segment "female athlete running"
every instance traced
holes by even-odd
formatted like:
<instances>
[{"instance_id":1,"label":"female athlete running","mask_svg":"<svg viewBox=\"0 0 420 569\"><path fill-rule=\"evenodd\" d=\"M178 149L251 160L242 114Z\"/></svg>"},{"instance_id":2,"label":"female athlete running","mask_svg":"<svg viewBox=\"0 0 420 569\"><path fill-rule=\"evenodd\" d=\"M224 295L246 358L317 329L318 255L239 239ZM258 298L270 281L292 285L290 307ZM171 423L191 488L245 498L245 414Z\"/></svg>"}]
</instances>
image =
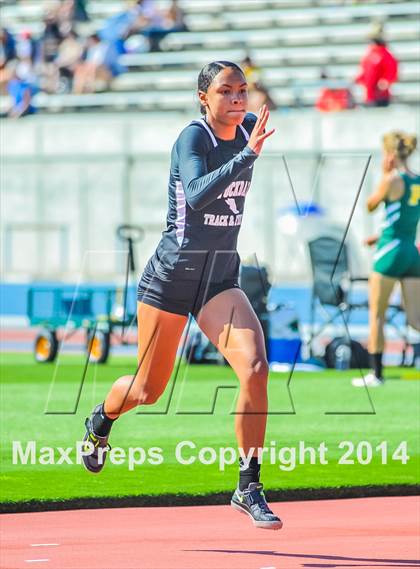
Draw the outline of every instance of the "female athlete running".
<instances>
[{"instance_id":1,"label":"female athlete running","mask_svg":"<svg viewBox=\"0 0 420 569\"><path fill-rule=\"evenodd\" d=\"M279 529L283 524L268 507L259 478L258 448L263 447L266 427L268 367L262 330L250 303L238 284L239 258L236 248L244 207L245 197L249 189L255 162L262 150L264 142L275 130L265 131L270 112L264 105L257 116L247 113L247 84L241 69L234 62L218 61L205 66L198 76L198 92L203 118L192 122L181 132L172 149L169 185L169 208L166 228L155 252L148 262L138 286L138 369L135 375L121 377L113 385L104 402L96 407L87 422L85 440L94 444L96 450L84 459L85 466L92 472L99 472L104 465L99 456L108 449L108 439L112 423L124 413L138 406L155 403L163 393L173 370L178 345L190 312L195 317L200 328L227 360L238 377L240 389L235 418L235 428L238 446L247 455L251 448L255 449L249 465L241 464L238 487L232 497L231 506L248 514L258 528Z\"/></svg>"},{"instance_id":2,"label":"female athlete running","mask_svg":"<svg viewBox=\"0 0 420 569\"><path fill-rule=\"evenodd\" d=\"M383 385L382 358L384 347L384 333L385 315L391 293L396 282L400 280L408 324L420 331L420 304L418 300L420 296L420 255L415 243L417 226L420 216L420 175L413 173L408 166L407 159L416 148L417 140L415 136L399 132L390 132L383 137L384 156L382 178L375 192L368 200L367 205L369 212L373 211L383 202L385 206L385 216L380 237L374 237L367 240L368 245L377 244L374 260L373 271L369 280L369 322L370 330L368 344L368 350L371 356L373 371L364 378L356 378L351 382L358 387L366 385L374 387Z\"/></svg>"}]
</instances>

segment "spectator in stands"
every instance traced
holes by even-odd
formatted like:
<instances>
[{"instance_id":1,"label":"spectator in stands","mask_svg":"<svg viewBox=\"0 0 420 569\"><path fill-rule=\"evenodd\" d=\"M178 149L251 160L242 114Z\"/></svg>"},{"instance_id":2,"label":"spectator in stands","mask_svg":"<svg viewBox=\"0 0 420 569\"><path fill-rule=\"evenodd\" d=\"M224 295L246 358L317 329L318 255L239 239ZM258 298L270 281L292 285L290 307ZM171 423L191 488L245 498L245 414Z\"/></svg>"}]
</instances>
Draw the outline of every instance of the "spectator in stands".
<instances>
[{"instance_id":1,"label":"spectator in stands","mask_svg":"<svg viewBox=\"0 0 420 569\"><path fill-rule=\"evenodd\" d=\"M63 38L59 24L59 5L48 12L44 20L44 29L40 39L40 57L42 70L40 83L43 90L49 93L54 93L57 91L59 78L58 71L55 61L57 56L60 44Z\"/></svg>"},{"instance_id":2,"label":"spectator in stands","mask_svg":"<svg viewBox=\"0 0 420 569\"><path fill-rule=\"evenodd\" d=\"M268 90L261 81L262 71L252 60L248 54L241 64L241 66L248 83L248 110L254 113L258 113L260 108L266 104L269 110L275 110L276 105L270 95Z\"/></svg>"},{"instance_id":3,"label":"spectator in stands","mask_svg":"<svg viewBox=\"0 0 420 569\"><path fill-rule=\"evenodd\" d=\"M168 9L164 14L165 22L165 27L169 32L182 31L189 31L185 21L185 13L179 5L178 0L172 0L171 4Z\"/></svg>"},{"instance_id":4,"label":"spectator in stands","mask_svg":"<svg viewBox=\"0 0 420 569\"><path fill-rule=\"evenodd\" d=\"M52 10L46 14L44 21L44 29L40 39L41 43L41 56L43 61L48 64L54 62L58 52L59 45L63 38L60 29L58 18L58 14L56 10Z\"/></svg>"},{"instance_id":5,"label":"spectator in stands","mask_svg":"<svg viewBox=\"0 0 420 569\"><path fill-rule=\"evenodd\" d=\"M398 61L389 50L386 45L383 33L383 26L380 24L376 24L370 35L371 43L361 61L360 65L361 69L355 81L365 87L365 104L369 106L388 106L391 98L390 86L398 79Z\"/></svg>"},{"instance_id":6,"label":"spectator in stands","mask_svg":"<svg viewBox=\"0 0 420 569\"><path fill-rule=\"evenodd\" d=\"M107 44L106 57L106 65L109 69L112 75L115 76L127 70L119 62L119 56L127 52L126 45L126 41L132 33L137 33L140 24L141 14L141 8L137 2L136 5L107 19L103 27L98 32L101 41Z\"/></svg>"},{"instance_id":7,"label":"spectator in stands","mask_svg":"<svg viewBox=\"0 0 420 569\"><path fill-rule=\"evenodd\" d=\"M16 42L13 35L4 27L0 27L0 69L4 68L8 63L16 57Z\"/></svg>"},{"instance_id":8,"label":"spectator in stands","mask_svg":"<svg viewBox=\"0 0 420 569\"><path fill-rule=\"evenodd\" d=\"M160 42L168 33L180 31L186 31L187 27L184 20L184 13L176 0L172 0L170 7L165 11L159 10L156 5L154 0L138 0L138 4L140 11L140 16L138 22L139 30L141 34L148 38L149 46L149 50L153 52L161 50Z\"/></svg>"},{"instance_id":9,"label":"spectator in stands","mask_svg":"<svg viewBox=\"0 0 420 569\"><path fill-rule=\"evenodd\" d=\"M98 34L93 34L88 37L84 60L77 64L75 68L73 84L73 92L77 94L86 93L92 93L96 91L97 83L99 81L108 85L111 78L111 74L110 70L106 64L106 60L108 45L104 42L102 42Z\"/></svg>"},{"instance_id":10,"label":"spectator in stands","mask_svg":"<svg viewBox=\"0 0 420 569\"><path fill-rule=\"evenodd\" d=\"M16 54L19 59L30 59L33 64L34 64L37 57L38 46L37 45L37 41L33 38L30 30L23 30L17 39L16 48Z\"/></svg>"},{"instance_id":11,"label":"spectator in stands","mask_svg":"<svg viewBox=\"0 0 420 569\"><path fill-rule=\"evenodd\" d=\"M136 28L136 23L139 19L141 15L141 10L138 4L137 5L127 10L125 10L112 16L106 20L102 28L98 33L102 41L111 42L115 42L119 40L124 41L129 35L134 28Z\"/></svg>"},{"instance_id":12,"label":"spectator in stands","mask_svg":"<svg viewBox=\"0 0 420 569\"><path fill-rule=\"evenodd\" d=\"M16 58L16 42L13 35L4 27L0 27L0 91L5 92L6 85L12 76L12 71L10 63Z\"/></svg>"},{"instance_id":13,"label":"spectator in stands","mask_svg":"<svg viewBox=\"0 0 420 569\"><path fill-rule=\"evenodd\" d=\"M36 92L36 87L20 76L17 65L13 68L12 76L7 85L7 90L12 100L12 105L8 113L8 117L17 118L32 114L36 112L36 109L32 101L32 97Z\"/></svg>"},{"instance_id":14,"label":"spectator in stands","mask_svg":"<svg viewBox=\"0 0 420 569\"><path fill-rule=\"evenodd\" d=\"M49 8L48 13L57 25L59 30L64 37L74 26L75 22L85 22L89 20L86 8L86 0L50 0L48 3Z\"/></svg>"},{"instance_id":15,"label":"spectator in stands","mask_svg":"<svg viewBox=\"0 0 420 569\"><path fill-rule=\"evenodd\" d=\"M88 0L72 0L73 7L72 8L72 20L75 22L85 22L89 21L89 18L87 10L87 4Z\"/></svg>"},{"instance_id":16,"label":"spectator in stands","mask_svg":"<svg viewBox=\"0 0 420 569\"><path fill-rule=\"evenodd\" d=\"M37 42L32 37L31 33L28 31L23 31L18 38L16 44L16 53L17 57L16 64L16 72L20 79L32 85L37 85L38 81L38 76L36 68L36 65L38 50Z\"/></svg>"},{"instance_id":17,"label":"spectator in stands","mask_svg":"<svg viewBox=\"0 0 420 569\"><path fill-rule=\"evenodd\" d=\"M61 93L72 92L73 79L77 65L81 63L84 51L83 44L78 35L74 30L70 30L60 45L55 63L59 71L59 87L58 91Z\"/></svg>"}]
</instances>

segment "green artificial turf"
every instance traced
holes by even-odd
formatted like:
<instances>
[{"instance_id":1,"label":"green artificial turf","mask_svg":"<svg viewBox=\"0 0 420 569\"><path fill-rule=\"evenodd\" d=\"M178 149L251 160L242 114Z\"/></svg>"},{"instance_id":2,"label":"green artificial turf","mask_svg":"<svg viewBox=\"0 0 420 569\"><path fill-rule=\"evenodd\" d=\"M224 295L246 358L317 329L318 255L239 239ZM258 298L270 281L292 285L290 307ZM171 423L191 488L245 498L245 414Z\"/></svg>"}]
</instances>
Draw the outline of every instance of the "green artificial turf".
<instances>
[{"instance_id":1,"label":"green artificial turf","mask_svg":"<svg viewBox=\"0 0 420 569\"><path fill-rule=\"evenodd\" d=\"M101 401L116 378L134 371L135 361L131 358L113 356L106 366L89 365L82 387L84 364L82 356L63 356L54 364L35 364L30 354L2 354L1 359L1 501L60 500L81 497L102 497L182 493L195 495L229 491L235 487L237 479L237 463L221 471L218 464L206 465L197 462L191 465L182 465L175 458L175 446L182 441L194 441L198 450L185 452L185 456L196 456L202 447L235 447L233 408L238 391L234 374L229 367L180 365L176 380L172 379L164 395L156 405L141 408L143 413L129 412L115 423L110 441L113 447L162 448L163 461L161 465L143 464L129 470L127 461L122 465L107 464L100 475L92 475L79 465L12 464L12 441L20 441L23 447L30 441L36 441L38 451L43 447L73 447L84 435L84 420L95 404ZM299 448L300 443L316 448L322 443L326 443L328 464L310 464L308 452L303 463L290 470L279 469L278 456L274 465L264 463L262 479L268 489L289 489L398 484L415 484L419 482L419 408L420 384L413 369L387 368L385 387L367 390L353 388L349 382L355 371L311 373L296 372L288 383L288 374L270 373L270 413L265 446L279 450L283 447ZM345 449L338 448L341 441L351 441L358 448L363 461L370 443L374 454L369 464L358 464L355 450L350 457L355 464L337 464ZM403 440L407 443L408 461L393 460L392 455ZM388 447L381 452L374 449L383 441ZM285 466L291 451L283 450ZM381 464L381 458L386 458L386 464Z\"/></svg>"}]
</instances>

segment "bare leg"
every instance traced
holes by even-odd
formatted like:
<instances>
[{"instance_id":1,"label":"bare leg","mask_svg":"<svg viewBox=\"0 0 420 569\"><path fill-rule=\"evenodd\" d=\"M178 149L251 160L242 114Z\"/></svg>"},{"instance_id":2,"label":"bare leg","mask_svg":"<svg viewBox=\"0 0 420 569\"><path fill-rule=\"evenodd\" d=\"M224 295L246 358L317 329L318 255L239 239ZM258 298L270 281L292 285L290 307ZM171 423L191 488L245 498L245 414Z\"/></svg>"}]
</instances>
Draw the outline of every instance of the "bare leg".
<instances>
[{"instance_id":1,"label":"bare leg","mask_svg":"<svg viewBox=\"0 0 420 569\"><path fill-rule=\"evenodd\" d=\"M389 299L397 279L388 277L374 271L369 278L369 331L368 350L370 354L382 353L384 349L384 334L385 316L388 305Z\"/></svg>"},{"instance_id":2,"label":"bare leg","mask_svg":"<svg viewBox=\"0 0 420 569\"><path fill-rule=\"evenodd\" d=\"M226 358L238 377L240 384L240 390L235 419L235 428L238 445L247 454L251 447L257 449L264 446L268 404L267 397L268 363L266 357L263 333L259 322L245 294L239 289L229 289L217 295L204 305L198 315L197 320L198 325L210 340ZM257 456L258 452L256 449L252 456Z\"/></svg>"},{"instance_id":3,"label":"bare leg","mask_svg":"<svg viewBox=\"0 0 420 569\"><path fill-rule=\"evenodd\" d=\"M138 405L151 404L155 403L164 391L172 373L178 346L187 318L186 316L179 315L160 310L144 303L139 302L137 306L138 330L138 368L136 374L124 376L118 379L113 385L105 400L104 408L106 415L113 420Z\"/></svg>"},{"instance_id":4,"label":"bare leg","mask_svg":"<svg viewBox=\"0 0 420 569\"><path fill-rule=\"evenodd\" d=\"M241 468L238 487L232 497L231 503L234 508L248 514L252 519L255 526L267 529L281 529L282 521L271 511L266 502L259 479L258 449L264 446L268 406L267 395L268 363L266 357L263 333L259 322L244 292L239 289L228 289L212 298L199 312L197 320L199 326L229 362L239 379L240 389L235 420L235 427L238 446L247 455L253 447L253 457L245 468Z\"/></svg>"},{"instance_id":5,"label":"bare leg","mask_svg":"<svg viewBox=\"0 0 420 569\"><path fill-rule=\"evenodd\" d=\"M420 330L420 278L404 278L401 282L402 293L404 305L407 317L407 321L410 326L419 332Z\"/></svg>"}]
</instances>

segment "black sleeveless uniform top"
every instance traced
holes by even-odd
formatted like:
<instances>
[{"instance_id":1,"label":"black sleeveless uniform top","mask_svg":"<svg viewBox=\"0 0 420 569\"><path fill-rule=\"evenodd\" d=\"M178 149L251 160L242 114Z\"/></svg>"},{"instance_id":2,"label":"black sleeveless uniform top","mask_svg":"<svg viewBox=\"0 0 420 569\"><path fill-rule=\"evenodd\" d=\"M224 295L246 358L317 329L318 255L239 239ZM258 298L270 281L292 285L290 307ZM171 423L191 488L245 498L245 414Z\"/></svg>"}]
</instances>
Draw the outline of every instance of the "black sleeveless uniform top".
<instances>
[{"instance_id":1,"label":"black sleeveless uniform top","mask_svg":"<svg viewBox=\"0 0 420 569\"><path fill-rule=\"evenodd\" d=\"M164 281L189 280L202 280L217 282L238 277L240 261L236 248L244 209L245 198L250 186L254 162L258 156L246 145L256 121L256 116L248 112L242 124L237 127L235 139L227 141L217 138L204 119L194 121L181 132L172 149L169 183L169 204L166 227L156 250L146 265L145 272Z\"/></svg>"}]
</instances>

